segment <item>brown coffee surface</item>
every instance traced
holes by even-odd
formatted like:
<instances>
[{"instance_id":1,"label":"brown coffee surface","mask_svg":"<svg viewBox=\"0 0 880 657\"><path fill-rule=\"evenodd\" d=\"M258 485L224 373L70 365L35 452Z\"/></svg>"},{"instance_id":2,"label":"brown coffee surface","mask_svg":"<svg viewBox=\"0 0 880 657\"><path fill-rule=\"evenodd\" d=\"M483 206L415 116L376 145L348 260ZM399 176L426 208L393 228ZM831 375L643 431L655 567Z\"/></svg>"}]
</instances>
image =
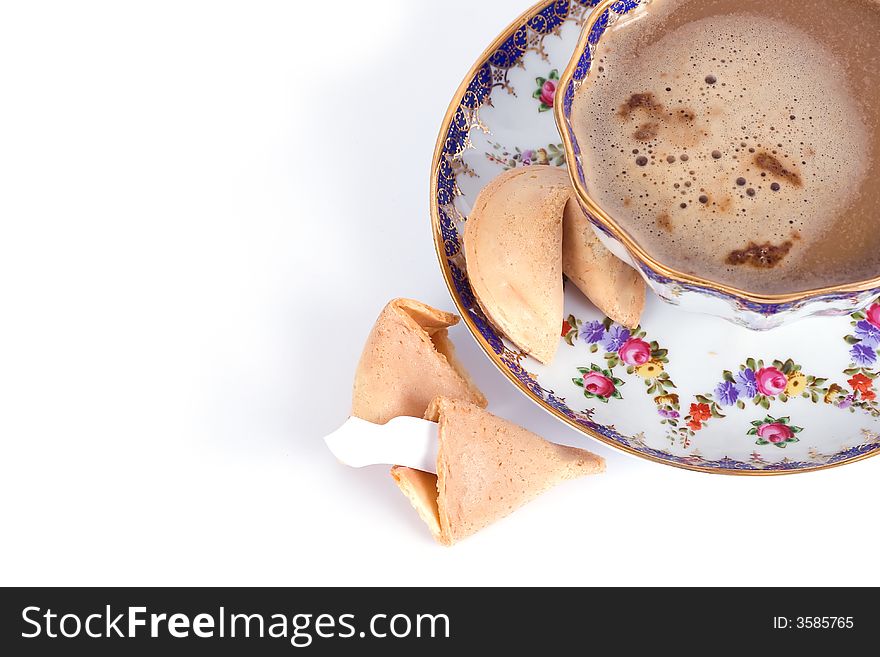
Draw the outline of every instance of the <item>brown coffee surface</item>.
<instances>
[{"instance_id":1,"label":"brown coffee surface","mask_svg":"<svg viewBox=\"0 0 880 657\"><path fill-rule=\"evenodd\" d=\"M759 294L786 294L880 276L880 192L873 169L880 159L880 1L872 0L653 0L647 10L621 20L600 43L590 77L576 94L571 117L583 154L587 189L596 202L657 261L680 271Z\"/></svg>"}]
</instances>

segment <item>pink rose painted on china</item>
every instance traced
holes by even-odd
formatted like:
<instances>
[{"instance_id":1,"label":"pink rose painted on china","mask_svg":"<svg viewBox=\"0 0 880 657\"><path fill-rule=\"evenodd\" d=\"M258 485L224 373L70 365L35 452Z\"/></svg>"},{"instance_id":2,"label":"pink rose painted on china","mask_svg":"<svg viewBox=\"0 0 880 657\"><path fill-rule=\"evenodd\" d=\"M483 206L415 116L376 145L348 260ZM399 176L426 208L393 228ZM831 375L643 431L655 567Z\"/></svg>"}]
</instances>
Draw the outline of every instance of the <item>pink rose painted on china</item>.
<instances>
[{"instance_id":1,"label":"pink rose painted on china","mask_svg":"<svg viewBox=\"0 0 880 657\"><path fill-rule=\"evenodd\" d=\"M601 369L598 365L593 365L589 368L578 368L580 377L572 380L577 386L583 389L585 397L596 399L607 403L611 398L622 399L619 389L624 383L621 379L616 378L610 369Z\"/></svg>"},{"instance_id":2,"label":"pink rose painted on china","mask_svg":"<svg viewBox=\"0 0 880 657\"><path fill-rule=\"evenodd\" d=\"M757 435L771 443L780 443L792 438L794 434L789 427L784 424L776 423L762 425L758 429Z\"/></svg>"},{"instance_id":3,"label":"pink rose painted on china","mask_svg":"<svg viewBox=\"0 0 880 657\"><path fill-rule=\"evenodd\" d=\"M652 355L652 351L651 347L648 343L641 339L631 338L625 342L618 352L621 360L628 365L635 366L640 366L650 362Z\"/></svg>"},{"instance_id":4,"label":"pink rose painted on china","mask_svg":"<svg viewBox=\"0 0 880 657\"><path fill-rule=\"evenodd\" d=\"M559 74L556 68L549 73L547 78L541 77L536 78L536 82L538 86L537 90L534 92L533 97L541 103L538 111L545 112L552 110L554 106L556 93L558 88Z\"/></svg>"},{"instance_id":5,"label":"pink rose painted on china","mask_svg":"<svg viewBox=\"0 0 880 657\"><path fill-rule=\"evenodd\" d=\"M551 107L553 107L554 100L557 87L555 82L552 80L547 80L542 87L542 91L540 98L544 105Z\"/></svg>"},{"instance_id":6,"label":"pink rose painted on china","mask_svg":"<svg viewBox=\"0 0 880 657\"><path fill-rule=\"evenodd\" d=\"M758 392L769 397L774 397L784 392L788 384L788 380L785 374L775 367L767 367L757 371L755 376Z\"/></svg>"},{"instance_id":7,"label":"pink rose painted on china","mask_svg":"<svg viewBox=\"0 0 880 657\"><path fill-rule=\"evenodd\" d=\"M876 303L869 307L866 312L866 318L869 323L878 328L880 328L880 303Z\"/></svg>"},{"instance_id":8,"label":"pink rose painted on china","mask_svg":"<svg viewBox=\"0 0 880 657\"><path fill-rule=\"evenodd\" d=\"M592 372L584 376L584 388L596 396L607 398L611 396L616 390L614 383L610 378L597 372Z\"/></svg>"},{"instance_id":9,"label":"pink rose painted on china","mask_svg":"<svg viewBox=\"0 0 880 657\"><path fill-rule=\"evenodd\" d=\"M772 445L779 448L785 448L789 443L800 442L796 435L804 429L792 425L790 418L786 417L778 419L768 416L766 418L752 422L752 428L747 434L757 437L756 445Z\"/></svg>"}]
</instances>

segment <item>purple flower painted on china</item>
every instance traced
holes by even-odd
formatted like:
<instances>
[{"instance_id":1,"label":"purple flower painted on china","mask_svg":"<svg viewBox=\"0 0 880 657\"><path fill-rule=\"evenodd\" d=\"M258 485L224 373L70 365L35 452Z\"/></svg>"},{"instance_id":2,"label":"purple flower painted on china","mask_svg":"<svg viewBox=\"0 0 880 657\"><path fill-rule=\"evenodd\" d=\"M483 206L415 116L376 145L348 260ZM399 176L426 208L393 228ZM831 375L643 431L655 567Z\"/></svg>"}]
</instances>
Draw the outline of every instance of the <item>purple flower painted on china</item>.
<instances>
[{"instance_id":1,"label":"purple flower painted on china","mask_svg":"<svg viewBox=\"0 0 880 657\"><path fill-rule=\"evenodd\" d=\"M721 405L726 406L732 406L736 404L740 397L741 392L740 388L736 383L729 381L724 381L715 388L715 395Z\"/></svg>"},{"instance_id":2,"label":"purple flower painted on china","mask_svg":"<svg viewBox=\"0 0 880 657\"><path fill-rule=\"evenodd\" d=\"M736 382L739 389L740 395L742 398L751 399L755 397L758 392L756 374L752 369L747 369L736 374Z\"/></svg>"},{"instance_id":3,"label":"purple flower painted on china","mask_svg":"<svg viewBox=\"0 0 880 657\"><path fill-rule=\"evenodd\" d=\"M855 336L862 340L864 342L875 346L880 345L880 329L869 322L864 320L857 322L855 329Z\"/></svg>"},{"instance_id":4,"label":"purple flower painted on china","mask_svg":"<svg viewBox=\"0 0 880 657\"><path fill-rule=\"evenodd\" d=\"M608 332L603 341L602 344L608 353L614 353L619 351L622 347L631 337L631 332L627 329L621 326L613 326Z\"/></svg>"},{"instance_id":5,"label":"purple flower painted on china","mask_svg":"<svg viewBox=\"0 0 880 657\"><path fill-rule=\"evenodd\" d=\"M676 411L672 410L662 409L658 409L659 415L667 419L677 419L680 417L680 413Z\"/></svg>"},{"instance_id":6,"label":"purple flower painted on china","mask_svg":"<svg viewBox=\"0 0 880 657\"><path fill-rule=\"evenodd\" d=\"M875 346L862 343L853 346L850 352L853 362L862 366L871 366L877 361L877 352Z\"/></svg>"},{"instance_id":7,"label":"purple flower painted on china","mask_svg":"<svg viewBox=\"0 0 880 657\"><path fill-rule=\"evenodd\" d=\"M525 166L530 166L535 158L535 154L534 150L526 150L522 152L522 164Z\"/></svg>"},{"instance_id":8,"label":"purple flower painted on china","mask_svg":"<svg viewBox=\"0 0 880 657\"><path fill-rule=\"evenodd\" d=\"M854 395L849 395L846 397L837 404L838 408L843 409L847 409L851 407L854 400Z\"/></svg>"},{"instance_id":9,"label":"purple flower painted on china","mask_svg":"<svg viewBox=\"0 0 880 657\"><path fill-rule=\"evenodd\" d=\"M596 344L603 340L606 334L606 330L603 324L598 321L593 321L583 325L580 332L580 338L587 342L589 344Z\"/></svg>"}]
</instances>

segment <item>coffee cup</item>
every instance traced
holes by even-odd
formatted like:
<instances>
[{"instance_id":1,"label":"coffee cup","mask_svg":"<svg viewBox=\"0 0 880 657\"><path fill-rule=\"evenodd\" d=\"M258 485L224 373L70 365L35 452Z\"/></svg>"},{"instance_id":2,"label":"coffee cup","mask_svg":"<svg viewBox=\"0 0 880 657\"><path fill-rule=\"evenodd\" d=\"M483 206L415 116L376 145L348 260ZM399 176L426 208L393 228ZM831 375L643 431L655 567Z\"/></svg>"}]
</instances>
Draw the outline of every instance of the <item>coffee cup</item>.
<instances>
[{"instance_id":1,"label":"coffee cup","mask_svg":"<svg viewBox=\"0 0 880 657\"><path fill-rule=\"evenodd\" d=\"M680 69L656 56L637 63L639 75L623 75L625 51L639 42L628 36L659 19L658 8L663 2L685 4L687 0L601 0L588 18L572 59L560 79L554 110L578 203L606 247L639 271L655 294L682 309L716 315L753 330L765 330L808 316L852 314L880 295L880 267L870 259L873 251L860 235L872 234L862 222L836 231L821 223L832 214L821 203L857 197L856 183L867 178L871 154L865 134L859 133L858 108L839 79L823 78L822 95L804 99L816 83L796 66L829 59L823 44L814 41L775 16L755 18L755 28L749 13L702 17L699 21L671 23L677 37L688 37L680 57ZM750 86L745 77L764 66L760 57L778 57L767 71L783 80L777 108L749 102ZM591 119L579 104L587 97L594 105L613 97L618 92L620 107L603 107ZM841 194L813 201L811 189L841 189ZM732 141L733 122L746 124L745 115L754 120ZM700 42L687 31L702 30L711 36ZM855 244L843 245L843 234L855 236ZM797 62L786 57L786 49L798 52ZM759 32L744 40L737 30ZM714 4L730 6L734 0L720 0ZM860 214L843 213L843 222ZM650 41L664 45L656 34ZM842 4L865 0L837 0Z\"/></svg>"}]
</instances>

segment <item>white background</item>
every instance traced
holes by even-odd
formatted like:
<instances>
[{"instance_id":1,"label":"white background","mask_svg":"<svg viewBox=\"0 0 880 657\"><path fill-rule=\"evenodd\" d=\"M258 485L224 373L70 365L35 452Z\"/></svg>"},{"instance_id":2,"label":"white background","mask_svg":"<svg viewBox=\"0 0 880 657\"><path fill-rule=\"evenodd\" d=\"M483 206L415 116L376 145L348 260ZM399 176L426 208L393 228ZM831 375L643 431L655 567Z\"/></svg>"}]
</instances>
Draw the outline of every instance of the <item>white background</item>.
<instances>
[{"instance_id":1,"label":"white background","mask_svg":"<svg viewBox=\"0 0 880 657\"><path fill-rule=\"evenodd\" d=\"M218 585L465 584L880 584L877 519L879 459L811 475L756 479L698 475L622 456L579 435L528 403L493 367L461 326L451 336L495 411L551 439L588 447L608 458L608 475L568 483L452 550L438 547L383 468L347 471L324 450L320 438L348 417L352 376L364 338L386 300L407 295L449 310L453 306L438 271L428 224L428 173L437 130L451 96L471 63L530 0L349 2L26 2L0 4L0 555L0 584Z\"/></svg>"}]
</instances>

